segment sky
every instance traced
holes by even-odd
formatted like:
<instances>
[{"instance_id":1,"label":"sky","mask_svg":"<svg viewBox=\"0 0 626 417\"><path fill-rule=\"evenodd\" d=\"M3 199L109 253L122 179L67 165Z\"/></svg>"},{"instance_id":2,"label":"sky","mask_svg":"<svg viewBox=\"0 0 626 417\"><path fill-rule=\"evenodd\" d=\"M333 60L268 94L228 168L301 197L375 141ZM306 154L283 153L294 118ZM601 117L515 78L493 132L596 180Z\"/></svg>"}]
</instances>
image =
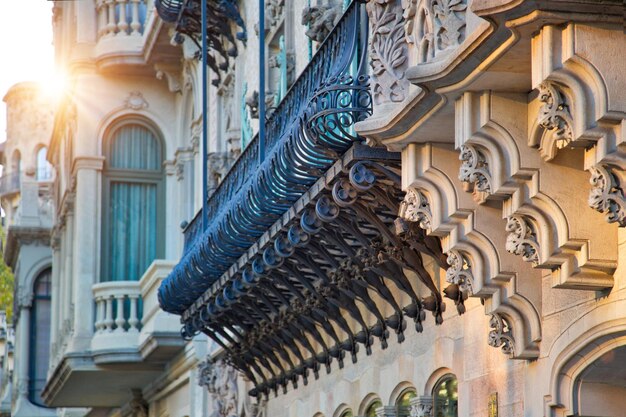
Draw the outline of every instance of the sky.
<instances>
[{"instance_id":1,"label":"sky","mask_svg":"<svg viewBox=\"0 0 626 417\"><path fill-rule=\"evenodd\" d=\"M24 81L35 81L44 82L52 77L54 70L54 64L52 38L52 1L44 0L3 0L2 9L0 13L0 98L4 97L8 89L14 84ZM6 110L3 100L0 104L0 142L6 141Z\"/></svg>"}]
</instances>

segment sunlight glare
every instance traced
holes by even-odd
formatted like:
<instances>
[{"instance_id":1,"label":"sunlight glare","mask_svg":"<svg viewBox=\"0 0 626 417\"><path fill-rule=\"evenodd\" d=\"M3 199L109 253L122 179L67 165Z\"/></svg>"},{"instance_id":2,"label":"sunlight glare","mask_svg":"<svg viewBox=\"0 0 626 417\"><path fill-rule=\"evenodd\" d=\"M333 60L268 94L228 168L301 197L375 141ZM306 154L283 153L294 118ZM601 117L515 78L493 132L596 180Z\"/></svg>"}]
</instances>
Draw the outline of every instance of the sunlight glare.
<instances>
[{"instance_id":1,"label":"sunlight glare","mask_svg":"<svg viewBox=\"0 0 626 417\"><path fill-rule=\"evenodd\" d=\"M68 85L68 81L66 76L63 72L59 71L54 71L40 81L40 84L44 94L56 102L60 101L63 98L67 91Z\"/></svg>"}]
</instances>

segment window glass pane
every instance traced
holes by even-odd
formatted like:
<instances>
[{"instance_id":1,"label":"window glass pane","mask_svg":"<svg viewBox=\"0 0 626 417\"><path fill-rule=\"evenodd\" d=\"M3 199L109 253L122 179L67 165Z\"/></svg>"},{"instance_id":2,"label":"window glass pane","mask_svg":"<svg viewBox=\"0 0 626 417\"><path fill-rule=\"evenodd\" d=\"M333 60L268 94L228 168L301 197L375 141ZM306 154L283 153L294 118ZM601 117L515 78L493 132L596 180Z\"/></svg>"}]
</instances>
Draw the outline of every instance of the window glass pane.
<instances>
[{"instance_id":1,"label":"window glass pane","mask_svg":"<svg viewBox=\"0 0 626 417\"><path fill-rule=\"evenodd\" d=\"M417 395L414 389L407 389L399 396L397 401L396 404L397 406L408 407L410 406L410 401L411 399L416 397Z\"/></svg>"},{"instance_id":2,"label":"window glass pane","mask_svg":"<svg viewBox=\"0 0 626 417\"><path fill-rule=\"evenodd\" d=\"M150 130L141 125L135 124L130 124L122 127L115 132L111 143L110 156L109 161L111 168L141 170L149 170L156 171L161 169L161 159L159 143Z\"/></svg>"},{"instance_id":3,"label":"window glass pane","mask_svg":"<svg viewBox=\"0 0 626 417\"><path fill-rule=\"evenodd\" d=\"M382 403L380 400L376 400L370 404L367 409L365 417L376 417L376 410L384 405Z\"/></svg>"},{"instance_id":4,"label":"window glass pane","mask_svg":"<svg viewBox=\"0 0 626 417\"><path fill-rule=\"evenodd\" d=\"M47 148L42 146L37 153L37 158L36 179L39 181L51 179L52 175L52 168L50 164L46 159L47 155Z\"/></svg>"},{"instance_id":5,"label":"window glass pane","mask_svg":"<svg viewBox=\"0 0 626 417\"><path fill-rule=\"evenodd\" d=\"M438 382L433 391L434 403L434 417L458 417L458 380L452 375L447 375L439 382Z\"/></svg>"},{"instance_id":6,"label":"window glass pane","mask_svg":"<svg viewBox=\"0 0 626 417\"><path fill-rule=\"evenodd\" d=\"M111 281L130 280L139 280L152 261L156 258L157 204L157 185L153 184L122 182L111 182L110 211L110 237L109 242L110 264L110 276L102 279Z\"/></svg>"},{"instance_id":7,"label":"window glass pane","mask_svg":"<svg viewBox=\"0 0 626 417\"><path fill-rule=\"evenodd\" d=\"M28 393L30 401L38 405L45 406L41 397L41 393L45 385L49 361L50 339L50 327L51 305L50 292L51 270L48 270L42 273L35 283L34 290L34 295L30 326L29 378Z\"/></svg>"}]
</instances>

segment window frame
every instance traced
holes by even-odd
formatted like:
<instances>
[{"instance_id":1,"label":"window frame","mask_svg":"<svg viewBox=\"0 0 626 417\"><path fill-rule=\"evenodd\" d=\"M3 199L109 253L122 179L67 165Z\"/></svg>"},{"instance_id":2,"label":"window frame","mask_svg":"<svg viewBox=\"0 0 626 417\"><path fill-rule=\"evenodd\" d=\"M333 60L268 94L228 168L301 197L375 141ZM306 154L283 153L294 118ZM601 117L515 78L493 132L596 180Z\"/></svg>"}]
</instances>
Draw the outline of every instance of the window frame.
<instances>
[{"instance_id":1,"label":"window frame","mask_svg":"<svg viewBox=\"0 0 626 417\"><path fill-rule=\"evenodd\" d=\"M41 391L38 393L35 385L37 379L36 371L38 362L42 359L37 355L36 348L37 338L41 336L37 334L37 325L40 321L37 314L38 308L38 302L43 301L49 301L51 304L52 296L52 266L47 266L38 273L32 285L32 301L30 311L29 333L28 354L28 391L27 395L30 402L40 407L48 408L45 403L41 400ZM46 294L39 294L37 290L40 280L47 276L48 281ZM48 332L49 336L52 327L51 318L48 314ZM45 368L49 367L50 355L48 352L48 363ZM47 342L49 347L50 341ZM50 304L50 309L53 307Z\"/></svg>"},{"instance_id":2,"label":"window frame","mask_svg":"<svg viewBox=\"0 0 626 417\"><path fill-rule=\"evenodd\" d=\"M104 137L103 148L104 161L102 181L101 225L101 261L99 282L112 282L111 275L110 263L111 221L110 205L111 201L111 189L112 183L130 183L156 185L156 218L157 228L155 238L156 242L155 259L162 259L165 255L165 226L166 222L165 215L165 201L166 175L163 167L165 151L165 144L159 131L150 123L144 120L131 117L115 122L108 128ZM113 143L117 133L125 127L138 125L150 132L156 141L158 150L159 170L118 168L112 167L110 163L111 159Z\"/></svg>"},{"instance_id":3,"label":"window frame","mask_svg":"<svg viewBox=\"0 0 626 417\"><path fill-rule=\"evenodd\" d=\"M456 415L455 417L459 417L458 408L458 379L455 374L451 373L447 373L439 378L433 386L432 393L431 391L433 410L433 417L437 416L437 392L442 384L450 380L456 380L457 386Z\"/></svg>"}]
</instances>

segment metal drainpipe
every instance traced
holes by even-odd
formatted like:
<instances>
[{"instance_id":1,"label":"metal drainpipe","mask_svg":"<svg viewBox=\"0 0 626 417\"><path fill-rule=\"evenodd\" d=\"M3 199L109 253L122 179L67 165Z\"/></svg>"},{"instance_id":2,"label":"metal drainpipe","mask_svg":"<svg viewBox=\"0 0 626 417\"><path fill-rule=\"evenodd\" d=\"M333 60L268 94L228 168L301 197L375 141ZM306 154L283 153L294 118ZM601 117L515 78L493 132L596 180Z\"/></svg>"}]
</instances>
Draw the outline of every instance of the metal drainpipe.
<instances>
[{"instance_id":1,"label":"metal drainpipe","mask_svg":"<svg viewBox=\"0 0 626 417\"><path fill-rule=\"evenodd\" d=\"M259 0L259 40L260 44L259 53L259 120L259 136L258 140L259 152L259 163L263 163L265 156L265 116L266 112L265 105L265 9L265 0Z\"/></svg>"},{"instance_id":2,"label":"metal drainpipe","mask_svg":"<svg viewBox=\"0 0 626 417\"><path fill-rule=\"evenodd\" d=\"M207 179L208 163L207 159L208 151L208 142L207 109L208 100L207 99L207 59L208 55L207 34L207 0L201 0L202 36L202 123L202 167L203 171L202 180L202 185L203 189L202 196L203 200L202 209L202 230L206 230L208 223L207 203L208 201L208 177Z\"/></svg>"}]
</instances>

